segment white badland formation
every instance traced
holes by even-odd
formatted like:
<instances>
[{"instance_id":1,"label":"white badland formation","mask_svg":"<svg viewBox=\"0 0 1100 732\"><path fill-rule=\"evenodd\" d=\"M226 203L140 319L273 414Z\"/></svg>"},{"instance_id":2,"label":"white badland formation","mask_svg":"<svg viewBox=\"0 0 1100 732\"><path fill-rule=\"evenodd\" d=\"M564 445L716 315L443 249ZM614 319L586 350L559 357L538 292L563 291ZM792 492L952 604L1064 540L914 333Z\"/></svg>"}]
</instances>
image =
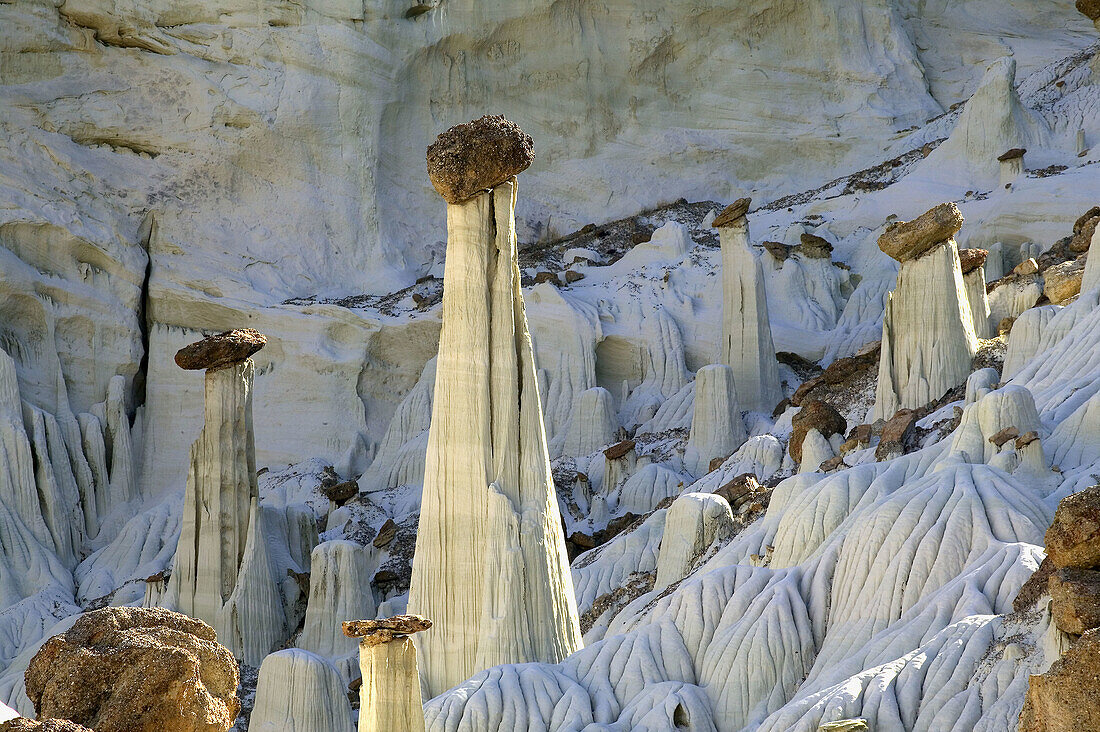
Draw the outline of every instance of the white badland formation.
<instances>
[{"instance_id":1,"label":"white badland formation","mask_svg":"<svg viewBox=\"0 0 1100 732\"><path fill-rule=\"evenodd\" d=\"M417 638L425 689L432 697L479 671L502 662L558 662L581 646L576 607L547 449L537 377L520 286L514 218L517 185L514 176L530 164L532 139L502 117L488 117L444 132L427 153L432 182L448 202L448 256L440 338L419 521L408 610L430 618L435 625Z\"/></svg>"},{"instance_id":2,"label":"white badland formation","mask_svg":"<svg viewBox=\"0 0 1100 732\"><path fill-rule=\"evenodd\" d=\"M88 3L0 2L0 559L0 702L33 716L22 675L35 650L89 607L168 603L168 584L202 585L220 637L259 678L251 727L342 730L355 726L348 685L364 700L400 699L401 727L441 730L806 730L863 717L870 729L1014 730L1032 675L1045 671L1074 641L1051 623L1042 585L1023 614L1012 603L1044 555L1044 533L1060 500L1094 483L1100 464L1100 258L1086 256L1099 239L1073 223L1100 201L1100 75L1094 21L1063 1L874 2L621 5L428 3ZM444 209L417 168L435 131L489 111L507 113L538 139L540 154L524 175L524 196L505 178ZM407 612L413 546L434 570L467 578L442 586L417 670L412 639L380 644L389 675L367 670L338 623ZM189 481L196 438L215 440L215 425L233 427L215 443L241 448L226 459L227 554L202 566L176 557L183 532L200 548ZM172 354L200 336L246 325L268 334L268 346L252 356L253 466L240 431L244 367L216 370L218 415L208 419L205 380L175 366ZM813 392L843 414L845 435L806 430L797 466L788 453L797 387L880 339L888 379L863 366ZM893 260L876 245L888 223L950 202L967 222L914 260ZM757 313L727 330L758 341L741 355L775 367L778 392L760 402L721 347L727 316ZM576 597L535 622L551 603L516 578L535 565ZM545 446L496 438L483 413L500 407L519 435L545 431ZM753 194L752 226L712 228L726 202ZM436 678L431 633L451 639L464 668ZM418 528L442 507L485 517L436 534ZM513 271L511 239L488 267L515 204L520 271ZM529 482L498 480L497 455L530 468ZM1067 268L1081 275L1080 292L1047 296ZM335 502L318 492L336 477L361 489ZM998 158L1016 147L1027 153L1004 180ZM450 412L447 440L431 436L432 413ZM452 311L462 301L480 308L480 330ZM480 374L477 390L456 379L456 365ZM509 351L516 371L488 386ZM543 654L566 627L575 640Z\"/></svg>"},{"instance_id":3,"label":"white badland formation","mask_svg":"<svg viewBox=\"0 0 1100 732\"><path fill-rule=\"evenodd\" d=\"M962 226L962 216L953 202L935 207L911 222L893 223L879 239L880 248L901 263L895 288L888 296L883 317L882 346L874 413L876 418L890 418L898 409L915 408L928 403L966 380L977 348L974 321L954 236Z\"/></svg>"}]
</instances>

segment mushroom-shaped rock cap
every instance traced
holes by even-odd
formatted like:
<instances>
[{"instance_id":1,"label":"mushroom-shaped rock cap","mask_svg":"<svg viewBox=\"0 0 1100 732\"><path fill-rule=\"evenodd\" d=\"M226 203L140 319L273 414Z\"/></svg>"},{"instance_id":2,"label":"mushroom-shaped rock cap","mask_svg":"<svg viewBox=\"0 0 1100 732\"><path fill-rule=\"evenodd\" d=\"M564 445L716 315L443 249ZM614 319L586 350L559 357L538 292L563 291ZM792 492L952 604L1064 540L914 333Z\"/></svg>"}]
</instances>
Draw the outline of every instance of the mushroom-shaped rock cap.
<instances>
[{"instance_id":1,"label":"mushroom-shaped rock cap","mask_svg":"<svg viewBox=\"0 0 1100 732\"><path fill-rule=\"evenodd\" d=\"M1075 6L1077 10L1094 22L1100 19L1100 0L1076 0Z\"/></svg>"},{"instance_id":2,"label":"mushroom-shaped rock cap","mask_svg":"<svg viewBox=\"0 0 1100 732\"><path fill-rule=\"evenodd\" d=\"M934 207L917 218L907 222L892 222L878 239L879 248L897 261L902 262L917 258L936 246L949 240L959 231L963 222L962 214L954 203L948 202Z\"/></svg>"},{"instance_id":3,"label":"mushroom-shaped rock cap","mask_svg":"<svg viewBox=\"0 0 1100 732\"><path fill-rule=\"evenodd\" d=\"M261 333L252 329L236 329L207 337L202 340L180 349L175 356L175 362L181 369L192 370L204 369L213 370L223 368L243 361L266 345L266 337Z\"/></svg>"},{"instance_id":4,"label":"mushroom-shaped rock cap","mask_svg":"<svg viewBox=\"0 0 1100 732\"><path fill-rule=\"evenodd\" d=\"M977 248L959 249L960 262L963 275L967 274L984 265L988 255L988 250Z\"/></svg>"},{"instance_id":5,"label":"mushroom-shaped rock cap","mask_svg":"<svg viewBox=\"0 0 1100 732\"><path fill-rule=\"evenodd\" d=\"M438 136L435 142L427 148L427 170L433 187L450 204L458 204L470 200L483 191L501 184L529 167L533 159L533 140L516 124L499 115L486 115L479 119L452 127Z\"/></svg>"},{"instance_id":6,"label":"mushroom-shaped rock cap","mask_svg":"<svg viewBox=\"0 0 1100 732\"><path fill-rule=\"evenodd\" d=\"M712 225L715 229L731 225L740 218L747 214L752 198L746 197L737 200L721 211L714 219Z\"/></svg>"},{"instance_id":7,"label":"mushroom-shaped rock cap","mask_svg":"<svg viewBox=\"0 0 1100 732\"><path fill-rule=\"evenodd\" d=\"M1019 158L1021 158L1026 154L1026 149L1022 148L1013 148L998 156L998 161L1002 162Z\"/></svg>"},{"instance_id":8,"label":"mushroom-shaped rock cap","mask_svg":"<svg viewBox=\"0 0 1100 732\"><path fill-rule=\"evenodd\" d=\"M801 246L800 249L803 255L810 258L830 258L833 247L829 241L822 237L808 232L803 232L800 237Z\"/></svg>"},{"instance_id":9,"label":"mushroom-shaped rock cap","mask_svg":"<svg viewBox=\"0 0 1100 732\"><path fill-rule=\"evenodd\" d=\"M398 615L387 619L346 621L342 625L344 634L348 637L360 639L360 643L369 646L381 644L432 628L432 622L423 616L413 615Z\"/></svg>"}]
</instances>

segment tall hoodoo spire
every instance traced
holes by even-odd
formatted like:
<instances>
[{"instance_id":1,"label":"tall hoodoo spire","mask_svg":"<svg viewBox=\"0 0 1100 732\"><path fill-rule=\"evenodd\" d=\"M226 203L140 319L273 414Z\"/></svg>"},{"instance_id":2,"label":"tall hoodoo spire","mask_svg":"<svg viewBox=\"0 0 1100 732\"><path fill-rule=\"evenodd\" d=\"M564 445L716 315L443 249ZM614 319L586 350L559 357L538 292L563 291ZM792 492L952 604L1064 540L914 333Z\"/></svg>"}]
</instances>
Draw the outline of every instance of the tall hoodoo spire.
<instances>
[{"instance_id":1,"label":"tall hoodoo spire","mask_svg":"<svg viewBox=\"0 0 1100 732\"><path fill-rule=\"evenodd\" d=\"M205 369L204 428L190 450L190 467L184 501L182 525L166 599L182 612L214 626L225 601L233 594L245 552L252 502L258 498L252 413L254 363L249 357L266 344L266 337L255 330L243 329L213 335L180 350L175 357L176 364L185 369Z\"/></svg>"},{"instance_id":2,"label":"tall hoodoo spire","mask_svg":"<svg viewBox=\"0 0 1100 732\"><path fill-rule=\"evenodd\" d=\"M769 319L762 267L750 248L747 214L752 199L742 198L731 204L714 219L713 226L719 230L722 261L723 312L722 331L718 360L732 368L740 407L747 410L770 412L782 398L778 370Z\"/></svg>"},{"instance_id":3,"label":"tall hoodoo spire","mask_svg":"<svg viewBox=\"0 0 1100 732\"><path fill-rule=\"evenodd\" d=\"M873 418L889 418L899 409L921 407L967 379L977 347L975 327L955 237L964 219L954 203L943 203L911 221L891 224L878 239L880 249L900 263L895 289L889 295L884 313L879 374Z\"/></svg>"},{"instance_id":4,"label":"tall hoodoo spire","mask_svg":"<svg viewBox=\"0 0 1100 732\"><path fill-rule=\"evenodd\" d=\"M532 138L501 116L489 116L448 130L428 149L427 162L432 184L448 203L448 244L440 341L420 519L408 611L432 618L435 626L417 637L425 690L431 697L489 666L507 662L556 662L582 646L576 606L550 468L532 349L520 288L515 229L516 176L532 161Z\"/></svg>"}]
</instances>

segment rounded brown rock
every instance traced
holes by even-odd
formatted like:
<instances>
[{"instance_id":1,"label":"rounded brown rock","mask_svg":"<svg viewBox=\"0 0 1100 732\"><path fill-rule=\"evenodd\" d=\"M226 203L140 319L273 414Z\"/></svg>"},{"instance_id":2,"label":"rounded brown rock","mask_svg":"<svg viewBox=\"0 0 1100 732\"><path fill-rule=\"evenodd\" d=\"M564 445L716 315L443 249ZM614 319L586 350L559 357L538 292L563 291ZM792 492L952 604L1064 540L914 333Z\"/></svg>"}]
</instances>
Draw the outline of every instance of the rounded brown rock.
<instances>
[{"instance_id":1,"label":"rounded brown rock","mask_svg":"<svg viewBox=\"0 0 1100 732\"><path fill-rule=\"evenodd\" d=\"M829 241L824 238L814 234L803 232L800 237L801 244L799 248L802 254L809 258L829 259L834 247Z\"/></svg>"},{"instance_id":2,"label":"rounded brown rock","mask_svg":"<svg viewBox=\"0 0 1100 732\"><path fill-rule=\"evenodd\" d=\"M243 361L264 347L267 341L266 336L253 329L235 329L206 337L179 350L175 356L175 362L181 368L187 370L214 370L227 367Z\"/></svg>"},{"instance_id":3,"label":"rounded brown rock","mask_svg":"<svg viewBox=\"0 0 1100 732\"><path fill-rule=\"evenodd\" d=\"M817 429L823 437L827 439L835 434L843 434L847 426L846 420L835 408L826 402L818 400L811 400L803 404L801 409L792 419L792 432L788 445L789 456L797 463L801 463L802 457L802 444L807 433L812 429Z\"/></svg>"},{"instance_id":4,"label":"rounded brown rock","mask_svg":"<svg viewBox=\"0 0 1100 732\"><path fill-rule=\"evenodd\" d=\"M1027 152L1025 148L1013 148L998 156L998 161L1003 162L1015 159L1022 158Z\"/></svg>"},{"instance_id":5,"label":"rounded brown rock","mask_svg":"<svg viewBox=\"0 0 1100 732\"><path fill-rule=\"evenodd\" d=\"M957 206L951 201L934 207L915 219L907 222L892 222L878 239L879 248L897 261L904 262L918 257L937 246L949 240L961 229L963 218Z\"/></svg>"},{"instance_id":6,"label":"rounded brown rock","mask_svg":"<svg viewBox=\"0 0 1100 732\"><path fill-rule=\"evenodd\" d=\"M736 221L747 214L752 198L747 197L736 200L720 212L711 223L714 228L719 228L731 225Z\"/></svg>"},{"instance_id":7,"label":"rounded brown rock","mask_svg":"<svg viewBox=\"0 0 1100 732\"><path fill-rule=\"evenodd\" d=\"M967 274L984 265L988 255L988 250L977 248L959 249L960 262L963 275Z\"/></svg>"},{"instance_id":8,"label":"rounded brown rock","mask_svg":"<svg viewBox=\"0 0 1100 732\"><path fill-rule=\"evenodd\" d=\"M224 732L232 726L240 707L236 694L239 677L238 665L229 651L217 643L215 630L201 621L159 608L110 607L83 614L67 632L49 639L31 660L25 674L26 690L39 718L67 719L100 732Z\"/></svg>"},{"instance_id":9,"label":"rounded brown rock","mask_svg":"<svg viewBox=\"0 0 1100 732\"><path fill-rule=\"evenodd\" d=\"M427 171L433 187L450 204L460 204L510 179L529 167L533 160L533 140L516 124L499 115L486 115L477 120L455 126L440 134L434 143L427 148Z\"/></svg>"}]
</instances>

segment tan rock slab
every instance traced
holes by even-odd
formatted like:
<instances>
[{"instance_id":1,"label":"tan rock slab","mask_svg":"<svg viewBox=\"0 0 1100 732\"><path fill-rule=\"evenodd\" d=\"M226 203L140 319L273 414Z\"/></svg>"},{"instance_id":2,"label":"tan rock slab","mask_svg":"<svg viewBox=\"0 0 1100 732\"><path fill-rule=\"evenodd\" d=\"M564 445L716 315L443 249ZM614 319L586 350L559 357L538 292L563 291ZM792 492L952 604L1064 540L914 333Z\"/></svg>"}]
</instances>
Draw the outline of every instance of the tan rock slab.
<instances>
[{"instance_id":1,"label":"tan rock slab","mask_svg":"<svg viewBox=\"0 0 1100 732\"><path fill-rule=\"evenodd\" d=\"M731 225L739 219L747 214L751 203L751 198L747 197L736 200L720 212L715 218L712 224L713 228L719 228Z\"/></svg>"},{"instance_id":2,"label":"tan rock slab","mask_svg":"<svg viewBox=\"0 0 1100 732\"><path fill-rule=\"evenodd\" d=\"M961 213L954 203L948 202L934 207L917 218L907 222L892 222L878 239L879 248L897 261L902 262L917 258L938 245L951 239L961 228L963 221Z\"/></svg>"}]
</instances>

